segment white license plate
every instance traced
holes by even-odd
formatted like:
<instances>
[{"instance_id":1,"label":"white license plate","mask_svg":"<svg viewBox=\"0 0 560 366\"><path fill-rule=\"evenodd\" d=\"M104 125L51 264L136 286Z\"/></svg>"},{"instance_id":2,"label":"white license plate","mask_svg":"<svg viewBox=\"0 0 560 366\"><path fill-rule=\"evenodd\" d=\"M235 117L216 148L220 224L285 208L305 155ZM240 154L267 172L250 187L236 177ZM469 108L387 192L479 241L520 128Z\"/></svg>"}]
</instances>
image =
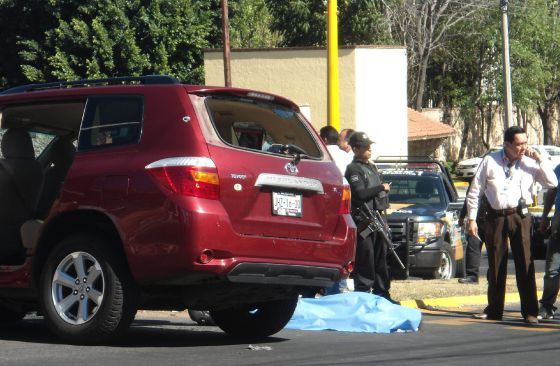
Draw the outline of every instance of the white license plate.
<instances>
[{"instance_id":1,"label":"white license plate","mask_svg":"<svg viewBox=\"0 0 560 366\"><path fill-rule=\"evenodd\" d=\"M272 211L273 215L283 216L298 217L302 217L302 195L289 193L272 192Z\"/></svg>"}]
</instances>

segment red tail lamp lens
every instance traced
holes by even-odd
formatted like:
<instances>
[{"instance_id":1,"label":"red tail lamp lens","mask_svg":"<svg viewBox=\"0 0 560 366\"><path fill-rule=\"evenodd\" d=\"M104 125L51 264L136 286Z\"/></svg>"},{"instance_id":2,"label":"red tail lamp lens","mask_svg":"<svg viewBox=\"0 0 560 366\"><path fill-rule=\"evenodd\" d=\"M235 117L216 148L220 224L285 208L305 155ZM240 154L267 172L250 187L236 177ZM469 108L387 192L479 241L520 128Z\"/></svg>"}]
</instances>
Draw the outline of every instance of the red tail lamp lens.
<instances>
[{"instance_id":1,"label":"red tail lamp lens","mask_svg":"<svg viewBox=\"0 0 560 366\"><path fill-rule=\"evenodd\" d=\"M216 167L211 159L199 157L185 157L183 158L175 158L165 159L158 161L146 166L146 170L164 187L175 193L183 195L211 199L219 199L219 179Z\"/></svg>"}]
</instances>

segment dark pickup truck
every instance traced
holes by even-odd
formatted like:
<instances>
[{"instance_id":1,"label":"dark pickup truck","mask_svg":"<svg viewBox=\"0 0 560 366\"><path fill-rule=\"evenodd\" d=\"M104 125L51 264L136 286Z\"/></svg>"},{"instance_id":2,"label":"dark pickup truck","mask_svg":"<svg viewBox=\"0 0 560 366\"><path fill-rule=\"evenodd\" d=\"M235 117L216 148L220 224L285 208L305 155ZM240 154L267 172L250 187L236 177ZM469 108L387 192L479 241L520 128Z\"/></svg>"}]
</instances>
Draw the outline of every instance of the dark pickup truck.
<instances>
[{"instance_id":1,"label":"dark pickup truck","mask_svg":"<svg viewBox=\"0 0 560 366\"><path fill-rule=\"evenodd\" d=\"M441 162L428 158L381 157L375 162L385 181L391 184L390 197L391 206L386 217L391 233L393 247L406 269L401 268L395 257L389 256L391 276L396 279L404 279L411 275L426 278L450 279L456 276L461 277L465 275L463 233L458 220L463 201L459 199L449 172Z\"/></svg>"}]
</instances>

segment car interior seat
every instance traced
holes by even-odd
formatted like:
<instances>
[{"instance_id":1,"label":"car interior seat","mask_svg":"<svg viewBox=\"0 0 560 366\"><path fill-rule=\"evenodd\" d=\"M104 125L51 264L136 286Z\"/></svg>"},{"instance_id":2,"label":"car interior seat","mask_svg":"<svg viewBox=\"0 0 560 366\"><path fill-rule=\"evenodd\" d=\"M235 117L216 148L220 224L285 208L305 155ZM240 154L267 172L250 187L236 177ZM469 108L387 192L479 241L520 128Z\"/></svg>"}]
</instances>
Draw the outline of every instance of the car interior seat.
<instances>
[{"instance_id":1,"label":"car interior seat","mask_svg":"<svg viewBox=\"0 0 560 366\"><path fill-rule=\"evenodd\" d=\"M1 204L0 209L0 264L21 264L25 257L25 251L21 244L20 228L24 222L35 217L39 195L42 189L44 176L42 165L36 160L32 141L28 132L22 128L11 128L6 131L1 142L1 150L4 158L0 160L0 200Z\"/></svg>"},{"instance_id":2,"label":"car interior seat","mask_svg":"<svg viewBox=\"0 0 560 366\"><path fill-rule=\"evenodd\" d=\"M37 211L37 217L44 219L48 214L54 202L60 194L65 178L73 161L76 149L70 138L60 138L54 142L48 151L48 156L45 162L48 164L44 174L44 183L42 192L40 196Z\"/></svg>"}]
</instances>

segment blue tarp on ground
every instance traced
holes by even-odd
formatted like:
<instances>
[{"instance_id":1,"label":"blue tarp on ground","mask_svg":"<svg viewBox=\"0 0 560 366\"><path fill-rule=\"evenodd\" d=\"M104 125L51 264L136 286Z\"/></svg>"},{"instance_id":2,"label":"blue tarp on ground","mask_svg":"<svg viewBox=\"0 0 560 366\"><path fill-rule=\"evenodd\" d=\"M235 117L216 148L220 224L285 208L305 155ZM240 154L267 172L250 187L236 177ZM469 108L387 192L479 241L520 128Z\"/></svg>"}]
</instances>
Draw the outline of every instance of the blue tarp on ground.
<instances>
[{"instance_id":1,"label":"blue tarp on ground","mask_svg":"<svg viewBox=\"0 0 560 366\"><path fill-rule=\"evenodd\" d=\"M379 296L360 292L348 292L339 294L326 296L319 298L300 298L295 313L285 328L303 330L331 330L355 332L389 333L399 331L417 331L421 321L421 312L417 309L409 308L396 305Z\"/></svg>"}]
</instances>

